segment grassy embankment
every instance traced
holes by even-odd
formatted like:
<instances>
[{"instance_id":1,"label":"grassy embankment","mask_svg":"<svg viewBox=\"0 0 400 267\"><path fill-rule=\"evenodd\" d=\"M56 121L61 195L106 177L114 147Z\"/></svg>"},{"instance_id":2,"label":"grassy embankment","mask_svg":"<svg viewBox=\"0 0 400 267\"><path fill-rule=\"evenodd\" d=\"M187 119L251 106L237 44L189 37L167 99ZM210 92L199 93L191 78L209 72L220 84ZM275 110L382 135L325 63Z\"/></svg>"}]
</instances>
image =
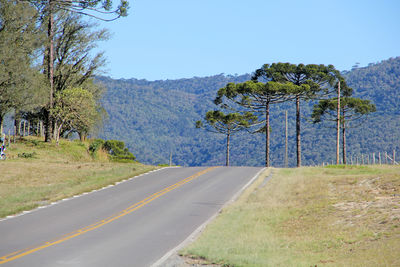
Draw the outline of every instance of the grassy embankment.
<instances>
[{"instance_id":1,"label":"grassy embankment","mask_svg":"<svg viewBox=\"0 0 400 267\"><path fill-rule=\"evenodd\" d=\"M32 209L61 199L93 190L137 175L155 169L155 166L149 166L138 163L119 163L110 161L106 152L98 150L94 156L88 152L89 142L61 140L59 147L54 143L46 143L36 137L29 137L7 147L7 161L0 161L1 174L0 179L0 218L26 210Z\"/></svg>"},{"instance_id":2,"label":"grassy embankment","mask_svg":"<svg viewBox=\"0 0 400 267\"><path fill-rule=\"evenodd\" d=\"M263 177L259 178L241 197L237 202L225 209L215 222L209 225L199 239L181 252L188 257L202 259L225 266L383 266L400 266L400 167L384 166L368 166L287 169L273 169L273 176L265 186L261 186Z\"/></svg>"}]
</instances>

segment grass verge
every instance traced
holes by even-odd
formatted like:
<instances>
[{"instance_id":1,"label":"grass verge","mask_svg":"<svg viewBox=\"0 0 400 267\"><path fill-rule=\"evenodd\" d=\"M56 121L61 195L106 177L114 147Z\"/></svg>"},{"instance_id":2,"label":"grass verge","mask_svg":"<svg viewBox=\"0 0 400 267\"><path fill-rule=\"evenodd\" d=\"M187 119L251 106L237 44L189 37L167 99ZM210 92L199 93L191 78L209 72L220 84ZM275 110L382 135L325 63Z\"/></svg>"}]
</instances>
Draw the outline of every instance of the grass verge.
<instances>
[{"instance_id":1,"label":"grass verge","mask_svg":"<svg viewBox=\"0 0 400 267\"><path fill-rule=\"evenodd\" d=\"M58 200L101 188L107 185L156 169L158 167L145 165L136 162L128 163L121 163L111 162L101 150L94 160L88 151L88 144L77 141L62 140L59 146L54 143L46 143L36 138L30 137L12 145L6 150L8 159L0 162L1 173L0 180L0 218L45 205Z\"/></svg>"},{"instance_id":2,"label":"grass verge","mask_svg":"<svg viewBox=\"0 0 400 267\"><path fill-rule=\"evenodd\" d=\"M209 225L199 239L180 252L183 256L205 260L208 262L228 266L400 266L400 168L388 166L370 166L348 167L340 166L338 167L286 169L273 169L273 177L266 185L262 186L263 177L259 178L241 197L237 202L225 209L213 223Z\"/></svg>"}]
</instances>

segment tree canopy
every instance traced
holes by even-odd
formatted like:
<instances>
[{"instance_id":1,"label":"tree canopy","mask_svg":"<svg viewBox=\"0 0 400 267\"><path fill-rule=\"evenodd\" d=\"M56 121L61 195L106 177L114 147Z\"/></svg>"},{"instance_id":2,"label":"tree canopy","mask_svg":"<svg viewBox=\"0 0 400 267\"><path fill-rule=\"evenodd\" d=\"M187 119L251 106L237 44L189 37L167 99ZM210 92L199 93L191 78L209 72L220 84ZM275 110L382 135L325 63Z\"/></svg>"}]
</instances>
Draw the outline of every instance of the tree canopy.
<instances>
[{"instance_id":1,"label":"tree canopy","mask_svg":"<svg viewBox=\"0 0 400 267\"><path fill-rule=\"evenodd\" d=\"M256 81L260 80L271 81L281 83L285 83L290 82L297 86L308 85L294 92L292 95L296 102L296 139L297 161L297 166L301 167L301 131L300 120L301 116L300 109L300 99L308 99L320 97L329 94L335 81L341 77L339 71L338 72L332 64L327 66L323 65L310 64L306 65L302 64L278 63L274 63L272 64L264 64L261 68L256 70L253 75L252 80Z\"/></svg>"},{"instance_id":2,"label":"tree canopy","mask_svg":"<svg viewBox=\"0 0 400 267\"><path fill-rule=\"evenodd\" d=\"M41 103L39 95L43 93L42 77L34 67L34 58L39 48L43 36L36 24L39 13L27 3L16 1L4 0L0 0L0 123L2 124L4 115L14 109L21 109L22 107L28 109Z\"/></svg>"},{"instance_id":3,"label":"tree canopy","mask_svg":"<svg viewBox=\"0 0 400 267\"><path fill-rule=\"evenodd\" d=\"M318 103L314 105L313 111L311 117L314 123L318 123L323 120L336 121L337 125L337 163L339 163L339 153L340 127L342 130L342 153L343 163L346 164L346 131L349 127L349 122L360 119L371 113L376 111L376 106L370 102L372 101L359 98L351 97L353 93L353 89L348 86L344 78L342 78L336 83L335 87L339 96L334 98L326 99L321 99Z\"/></svg>"},{"instance_id":4,"label":"tree canopy","mask_svg":"<svg viewBox=\"0 0 400 267\"><path fill-rule=\"evenodd\" d=\"M252 114L251 112L247 112L243 114L237 113L232 113L224 114L222 111L216 110L212 111L208 111L205 116L204 123L201 121L196 121L196 128L203 128L211 132L225 134L226 136L226 166L229 166L230 144L230 137L235 133L243 130L249 127L257 121L257 117Z\"/></svg>"},{"instance_id":5,"label":"tree canopy","mask_svg":"<svg viewBox=\"0 0 400 267\"><path fill-rule=\"evenodd\" d=\"M266 137L265 152L265 166L270 166L270 158L269 154L270 146L270 104L282 103L290 100L292 95L304 90L309 90L309 84L303 84L299 86L289 82L280 83L275 81L259 82L253 80L238 84L230 83L218 90L214 103L223 107L234 109L236 104L238 109L243 108L248 112L252 112L258 119L257 124L265 124L259 128L254 131L256 132L265 132ZM225 99L228 103L224 102Z\"/></svg>"}]
</instances>

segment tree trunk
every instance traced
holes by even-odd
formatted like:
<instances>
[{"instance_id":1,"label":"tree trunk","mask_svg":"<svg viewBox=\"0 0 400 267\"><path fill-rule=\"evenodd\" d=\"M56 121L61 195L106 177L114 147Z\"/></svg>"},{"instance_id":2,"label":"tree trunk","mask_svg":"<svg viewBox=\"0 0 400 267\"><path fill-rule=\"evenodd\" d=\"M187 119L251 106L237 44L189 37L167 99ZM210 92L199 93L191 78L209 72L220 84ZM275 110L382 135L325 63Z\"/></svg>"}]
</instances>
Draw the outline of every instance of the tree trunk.
<instances>
[{"instance_id":1,"label":"tree trunk","mask_svg":"<svg viewBox=\"0 0 400 267\"><path fill-rule=\"evenodd\" d=\"M78 130L78 134L81 142L82 142L86 141L87 137L88 133L87 135L87 132L83 131L79 132Z\"/></svg>"},{"instance_id":2,"label":"tree trunk","mask_svg":"<svg viewBox=\"0 0 400 267\"><path fill-rule=\"evenodd\" d=\"M300 130L301 132L300 123L300 96L296 96L296 142L297 150L297 167L301 167L301 139Z\"/></svg>"},{"instance_id":3,"label":"tree trunk","mask_svg":"<svg viewBox=\"0 0 400 267\"><path fill-rule=\"evenodd\" d=\"M340 80L338 83L338 90L337 107L337 132L336 149L336 164L339 165L340 157Z\"/></svg>"},{"instance_id":4,"label":"tree trunk","mask_svg":"<svg viewBox=\"0 0 400 267\"><path fill-rule=\"evenodd\" d=\"M266 115L266 148L265 146L266 151L265 166L268 167L270 166L269 152L270 150L270 130L269 132L270 125L269 118L270 120L269 107L269 102L267 102L266 105L266 111L265 109Z\"/></svg>"},{"instance_id":5,"label":"tree trunk","mask_svg":"<svg viewBox=\"0 0 400 267\"><path fill-rule=\"evenodd\" d=\"M230 132L228 132L227 137L227 141L226 156L226 166L229 166L230 165L229 161L230 155Z\"/></svg>"},{"instance_id":6,"label":"tree trunk","mask_svg":"<svg viewBox=\"0 0 400 267\"><path fill-rule=\"evenodd\" d=\"M59 146L60 134L61 130L63 126L63 121L58 127L56 122L55 124L54 122L55 127L54 132L54 137L56 140L56 145Z\"/></svg>"},{"instance_id":7,"label":"tree trunk","mask_svg":"<svg viewBox=\"0 0 400 267\"><path fill-rule=\"evenodd\" d=\"M19 135L20 135L20 118L19 113L16 109L15 113L14 126L15 131L14 132L14 136Z\"/></svg>"},{"instance_id":8,"label":"tree trunk","mask_svg":"<svg viewBox=\"0 0 400 267\"><path fill-rule=\"evenodd\" d=\"M58 143L59 140L60 130L62 130L57 128L59 127L56 121L54 121L52 122L53 128L52 130L53 134L53 138L56 138ZM62 125L62 123L60 126L61 129Z\"/></svg>"},{"instance_id":9,"label":"tree trunk","mask_svg":"<svg viewBox=\"0 0 400 267\"><path fill-rule=\"evenodd\" d=\"M347 164L346 155L346 133L345 118L344 120L345 116L345 112L343 109L343 114L342 131L342 148L343 152L342 150L343 156L342 154L343 158L343 164L345 165Z\"/></svg>"},{"instance_id":10,"label":"tree trunk","mask_svg":"<svg viewBox=\"0 0 400 267\"><path fill-rule=\"evenodd\" d=\"M46 128L45 138L45 142L51 142L52 126L52 120L50 111L53 107L54 82L54 29L53 6L53 0L48 0L49 4L49 12L48 35L48 55L47 60L48 58L47 64L49 85L50 87L49 104L48 111L47 111L45 124Z\"/></svg>"},{"instance_id":11,"label":"tree trunk","mask_svg":"<svg viewBox=\"0 0 400 267\"><path fill-rule=\"evenodd\" d=\"M3 115L0 114L0 133L2 137L3 129L3 124L4 118L3 120Z\"/></svg>"}]
</instances>

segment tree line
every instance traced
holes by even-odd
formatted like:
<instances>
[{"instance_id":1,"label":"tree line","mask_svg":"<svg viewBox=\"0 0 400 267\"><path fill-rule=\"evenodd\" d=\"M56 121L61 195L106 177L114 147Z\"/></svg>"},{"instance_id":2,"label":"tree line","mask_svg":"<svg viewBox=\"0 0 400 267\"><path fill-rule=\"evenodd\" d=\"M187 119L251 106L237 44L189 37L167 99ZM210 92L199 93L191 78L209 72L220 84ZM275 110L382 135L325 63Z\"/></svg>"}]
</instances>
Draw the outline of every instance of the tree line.
<instances>
[{"instance_id":1,"label":"tree line","mask_svg":"<svg viewBox=\"0 0 400 267\"><path fill-rule=\"evenodd\" d=\"M3 122L6 114L13 114L16 130L23 119L30 122L31 132L40 133L39 125L44 124L45 134L45 141L50 142L53 138L58 142L60 136L67 136L72 133L77 133L81 139L85 139L88 135L95 130L106 114L100 103L104 90L102 86L94 82L94 75L98 73L105 64L103 53L94 53L93 50L96 46L98 41L105 41L110 37L106 29L97 30L95 24L84 17L110 21L127 15L128 3L123 0L114 8L112 1L38 0L0 0L0 118L1 132L3 132Z\"/></svg>"},{"instance_id":2,"label":"tree line","mask_svg":"<svg viewBox=\"0 0 400 267\"><path fill-rule=\"evenodd\" d=\"M196 127L220 133L226 135L227 139L226 156L227 154L226 165L229 166L229 141L232 134L241 130L246 130L252 133L264 133L266 138L265 145L265 166L270 167L270 122L270 111L271 105L292 101L296 106L296 145L297 167L301 167L301 101L319 101L315 104L311 117L312 123L318 123L324 120L334 120L337 124L336 130L338 139L342 128L343 161L346 165L346 130L349 126L350 121L358 119L376 111L375 105L368 100L352 97L353 89L347 86L345 79L333 65L329 65L277 63L264 65L253 73L251 80L241 83L229 83L224 87L219 89L214 100L216 107L214 111L207 112L203 121L196 121Z\"/></svg>"}]
</instances>

